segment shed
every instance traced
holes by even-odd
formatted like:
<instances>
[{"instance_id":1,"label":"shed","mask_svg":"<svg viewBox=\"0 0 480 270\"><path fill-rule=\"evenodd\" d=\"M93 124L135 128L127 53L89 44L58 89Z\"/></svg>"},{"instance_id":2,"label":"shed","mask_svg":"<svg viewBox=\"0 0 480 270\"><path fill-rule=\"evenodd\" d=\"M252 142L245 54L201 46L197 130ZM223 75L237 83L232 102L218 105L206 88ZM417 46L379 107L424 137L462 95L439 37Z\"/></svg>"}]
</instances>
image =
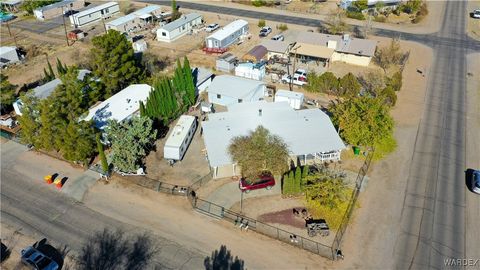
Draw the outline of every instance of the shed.
<instances>
[{"instance_id":1,"label":"shed","mask_svg":"<svg viewBox=\"0 0 480 270\"><path fill-rule=\"evenodd\" d=\"M232 104L262 100L266 93L266 86L264 82L244 78L230 75L221 75L215 77L211 84L207 89L209 102L224 106L228 106Z\"/></svg>"},{"instance_id":2,"label":"shed","mask_svg":"<svg viewBox=\"0 0 480 270\"><path fill-rule=\"evenodd\" d=\"M69 16L71 25L75 27L81 27L90 23L104 19L107 19L120 11L119 6L117 2L110 2L91 8Z\"/></svg>"},{"instance_id":3,"label":"shed","mask_svg":"<svg viewBox=\"0 0 480 270\"><path fill-rule=\"evenodd\" d=\"M216 31L216 32L206 38L206 48L221 49L227 48L232 44L238 41L240 37L247 34L249 29L248 22L240 19L232 22L221 29Z\"/></svg>"},{"instance_id":4,"label":"shed","mask_svg":"<svg viewBox=\"0 0 480 270\"><path fill-rule=\"evenodd\" d=\"M143 51L147 50L147 44L145 40L144 39L140 39L132 43L132 45L135 53L136 52L145 52Z\"/></svg>"},{"instance_id":5,"label":"shed","mask_svg":"<svg viewBox=\"0 0 480 270\"><path fill-rule=\"evenodd\" d=\"M181 115L179 119L176 124L172 129L165 143L164 148L164 158L168 160L182 160L195 133L197 126L196 116L185 115Z\"/></svg>"},{"instance_id":6,"label":"shed","mask_svg":"<svg viewBox=\"0 0 480 270\"><path fill-rule=\"evenodd\" d=\"M37 19L42 20L46 20L61 16L64 14L68 11L73 10L77 10L82 8L86 5L84 0L64 0L59 2L58 2L38 8L33 11L34 14Z\"/></svg>"},{"instance_id":7,"label":"shed","mask_svg":"<svg viewBox=\"0 0 480 270\"><path fill-rule=\"evenodd\" d=\"M292 91L282 90L278 90L275 95L274 103L275 102L288 102L290 106L294 109L300 109L303 103L304 99L304 94L302 93Z\"/></svg>"},{"instance_id":8,"label":"shed","mask_svg":"<svg viewBox=\"0 0 480 270\"><path fill-rule=\"evenodd\" d=\"M8 46L3 46L1 47L0 48L0 67L3 67L20 61L20 59L18 55L16 47Z\"/></svg>"},{"instance_id":9,"label":"shed","mask_svg":"<svg viewBox=\"0 0 480 270\"><path fill-rule=\"evenodd\" d=\"M71 31L67 35L70 40L79 40L83 39L85 35L83 31L79 29L75 29Z\"/></svg>"},{"instance_id":10,"label":"shed","mask_svg":"<svg viewBox=\"0 0 480 270\"><path fill-rule=\"evenodd\" d=\"M174 21L165 25L157 30L157 40L165 42L171 42L187 34L192 32L192 29L198 25L202 24L203 18L201 14L195 13L191 13L185 15Z\"/></svg>"},{"instance_id":11,"label":"shed","mask_svg":"<svg viewBox=\"0 0 480 270\"><path fill-rule=\"evenodd\" d=\"M264 59L267 54L267 48L261 45L258 45L254 47L242 57L242 60L247 61L253 62L254 63L258 62L263 59Z\"/></svg>"},{"instance_id":12,"label":"shed","mask_svg":"<svg viewBox=\"0 0 480 270\"><path fill-rule=\"evenodd\" d=\"M235 66L238 61L237 57L230 53L224 53L217 58L216 63L216 69L220 71L226 72L230 72L234 70L235 68Z\"/></svg>"},{"instance_id":13,"label":"shed","mask_svg":"<svg viewBox=\"0 0 480 270\"><path fill-rule=\"evenodd\" d=\"M265 77L266 71L266 63L267 62L264 61L257 63L249 63L251 62L242 63L238 64L235 68L235 75L240 77L249 78L247 79L261 80Z\"/></svg>"}]
</instances>

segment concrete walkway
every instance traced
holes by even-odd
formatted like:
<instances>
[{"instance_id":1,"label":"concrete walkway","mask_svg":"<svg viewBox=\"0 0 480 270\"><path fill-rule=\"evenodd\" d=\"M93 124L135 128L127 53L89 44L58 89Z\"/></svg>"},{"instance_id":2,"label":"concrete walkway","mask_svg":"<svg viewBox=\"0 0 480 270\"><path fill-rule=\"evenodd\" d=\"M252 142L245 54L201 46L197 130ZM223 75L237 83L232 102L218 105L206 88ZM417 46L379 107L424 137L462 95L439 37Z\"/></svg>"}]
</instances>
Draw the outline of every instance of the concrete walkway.
<instances>
[{"instance_id":1,"label":"concrete walkway","mask_svg":"<svg viewBox=\"0 0 480 270\"><path fill-rule=\"evenodd\" d=\"M78 201L82 201L88 191L97 181L100 177L99 173L89 170L87 170L79 176L66 182L61 191L68 196L73 198Z\"/></svg>"}]
</instances>

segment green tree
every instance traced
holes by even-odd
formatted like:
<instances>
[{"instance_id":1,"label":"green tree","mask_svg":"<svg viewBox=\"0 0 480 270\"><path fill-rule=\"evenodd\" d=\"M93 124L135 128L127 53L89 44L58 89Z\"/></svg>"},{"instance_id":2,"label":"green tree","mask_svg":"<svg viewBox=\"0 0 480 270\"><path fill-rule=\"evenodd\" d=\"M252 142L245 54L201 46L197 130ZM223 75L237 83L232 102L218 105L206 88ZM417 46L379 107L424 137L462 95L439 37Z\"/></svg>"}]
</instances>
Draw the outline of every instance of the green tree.
<instances>
[{"instance_id":1,"label":"green tree","mask_svg":"<svg viewBox=\"0 0 480 270\"><path fill-rule=\"evenodd\" d=\"M54 80L55 78L56 77L52 67L51 64L47 58L47 69L44 68L44 76L45 76L43 80L45 81L43 82L48 82Z\"/></svg>"},{"instance_id":2,"label":"green tree","mask_svg":"<svg viewBox=\"0 0 480 270\"><path fill-rule=\"evenodd\" d=\"M327 207L331 209L336 209L340 204L348 199L348 190L346 184L342 178L335 178L326 176L322 174L314 174L306 177L306 184L304 187L307 197L307 201L317 201L322 205Z\"/></svg>"},{"instance_id":3,"label":"green tree","mask_svg":"<svg viewBox=\"0 0 480 270\"><path fill-rule=\"evenodd\" d=\"M359 95L361 89L361 85L358 80L356 76L349 72L341 78L339 80L339 88L338 86L339 91L338 92L340 96L347 96L354 97Z\"/></svg>"},{"instance_id":4,"label":"green tree","mask_svg":"<svg viewBox=\"0 0 480 270\"><path fill-rule=\"evenodd\" d=\"M402 86L402 72L400 71L398 71L394 73L391 78L387 78L387 86L389 86L395 91L400 91L400 90Z\"/></svg>"},{"instance_id":5,"label":"green tree","mask_svg":"<svg viewBox=\"0 0 480 270\"><path fill-rule=\"evenodd\" d=\"M393 138L394 122L389 113L389 106L381 99L366 97L359 97L357 98L349 98L342 102L335 103L330 107L330 111L333 115L332 120L335 126L338 127L340 136L350 144L358 146L375 146L386 141L395 143ZM375 152L379 156L386 154L376 150ZM393 151L395 147L391 148L385 147Z\"/></svg>"},{"instance_id":6,"label":"green tree","mask_svg":"<svg viewBox=\"0 0 480 270\"><path fill-rule=\"evenodd\" d=\"M16 96L16 85L12 85L9 81L7 76L2 73L0 73L0 109L2 112L6 110L11 110L13 102L15 102Z\"/></svg>"},{"instance_id":7,"label":"green tree","mask_svg":"<svg viewBox=\"0 0 480 270\"><path fill-rule=\"evenodd\" d=\"M333 94L337 92L338 86L338 78L331 72L324 72L319 78L320 82L319 87L320 85L320 90L321 92Z\"/></svg>"},{"instance_id":8,"label":"green tree","mask_svg":"<svg viewBox=\"0 0 480 270\"><path fill-rule=\"evenodd\" d=\"M109 167L104 150L104 147L101 141L100 137L101 137L100 133L97 133L96 138L97 150L99 154L99 158L101 162L103 172L106 174L110 173L109 172Z\"/></svg>"},{"instance_id":9,"label":"green tree","mask_svg":"<svg viewBox=\"0 0 480 270\"><path fill-rule=\"evenodd\" d=\"M305 165L303 168L302 173L302 179L307 177L309 173L309 165Z\"/></svg>"},{"instance_id":10,"label":"green tree","mask_svg":"<svg viewBox=\"0 0 480 270\"><path fill-rule=\"evenodd\" d=\"M41 7L57 2L61 1L62 0L24 0L21 6L20 7L21 10L23 10L27 12L27 14L32 15L34 10Z\"/></svg>"},{"instance_id":11,"label":"green tree","mask_svg":"<svg viewBox=\"0 0 480 270\"><path fill-rule=\"evenodd\" d=\"M356 11L361 11L367 9L368 7L368 0L357 0L352 3L352 6L358 10Z\"/></svg>"},{"instance_id":12,"label":"green tree","mask_svg":"<svg viewBox=\"0 0 480 270\"><path fill-rule=\"evenodd\" d=\"M95 142L94 131L90 122L80 121L82 122L71 121L66 125L66 129L59 133L62 138L62 142L59 146L59 149L63 156L66 160L78 162L82 162L86 165L88 164L88 160L94 153L95 146Z\"/></svg>"},{"instance_id":13,"label":"green tree","mask_svg":"<svg viewBox=\"0 0 480 270\"><path fill-rule=\"evenodd\" d=\"M119 170L123 172L133 172L143 165L142 160L146 155L151 146L153 141L156 137L156 130L153 129L153 121L145 117L135 117L128 121L119 123L110 119L106 132L108 141L111 143L112 155L112 164Z\"/></svg>"},{"instance_id":14,"label":"green tree","mask_svg":"<svg viewBox=\"0 0 480 270\"><path fill-rule=\"evenodd\" d=\"M371 96L376 97L379 95L383 88L385 88L386 84L386 77L381 71L377 70L372 70L362 75L361 79L363 85L365 89Z\"/></svg>"},{"instance_id":15,"label":"green tree","mask_svg":"<svg viewBox=\"0 0 480 270\"><path fill-rule=\"evenodd\" d=\"M283 183L283 194L289 195L294 193L294 173L293 171L289 171L284 174Z\"/></svg>"},{"instance_id":16,"label":"green tree","mask_svg":"<svg viewBox=\"0 0 480 270\"><path fill-rule=\"evenodd\" d=\"M295 170L294 177L294 191L295 193L299 193L301 190L301 186L302 174L301 167L299 166L297 166Z\"/></svg>"},{"instance_id":17,"label":"green tree","mask_svg":"<svg viewBox=\"0 0 480 270\"><path fill-rule=\"evenodd\" d=\"M67 72L68 68L66 64L65 65L63 64L62 63L59 59L60 58L56 58L57 62L56 64L57 72L58 76L62 76L63 75Z\"/></svg>"},{"instance_id":18,"label":"green tree","mask_svg":"<svg viewBox=\"0 0 480 270\"><path fill-rule=\"evenodd\" d=\"M254 131L247 135L234 137L228 149L228 152L234 162L241 166L242 170L242 175L253 180L261 171L268 170L275 174L282 174L287 168L287 162L289 158L289 154L287 145L279 136L271 134L269 131L262 126L258 126Z\"/></svg>"},{"instance_id":19,"label":"green tree","mask_svg":"<svg viewBox=\"0 0 480 270\"><path fill-rule=\"evenodd\" d=\"M99 36L95 36L92 40L93 47L91 51L93 72L95 76L97 76L105 86L105 98L107 98L133 83L143 82L145 76L145 72L141 67L139 62L135 59L133 49L126 36L119 32L111 29L106 34Z\"/></svg>"},{"instance_id":20,"label":"green tree","mask_svg":"<svg viewBox=\"0 0 480 270\"><path fill-rule=\"evenodd\" d=\"M401 50L400 43L397 38L392 38L390 44L387 46L382 47L377 49L374 56L374 62L383 69L386 74L387 69L391 67L392 65L396 65L400 64L404 54Z\"/></svg>"},{"instance_id":21,"label":"green tree","mask_svg":"<svg viewBox=\"0 0 480 270\"><path fill-rule=\"evenodd\" d=\"M177 20L179 17L180 19L181 14L178 9L177 2L176 4L176 0L172 0L171 2L172 16L172 21Z\"/></svg>"},{"instance_id":22,"label":"green tree","mask_svg":"<svg viewBox=\"0 0 480 270\"><path fill-rule=\"evenodd\" d=\"M23 94L20 98L22 102L22 115L17 118L22 128L20 132L20 139L22 143L35 145L33 146L38 147L38 134L40 126L40 123L36 120L38 116L39 107L38 103L38 99L31 92L29 93Z\"/></svg>"},{"instance_id":23,"label":"green tree","mask_svg":"<svg viewBox=\"0 0 480 270\"><path fill-rule=\"evenodd\" d=\"M40 126L38 132L37 143L36 147L49 151L58 149L56 146L56 140L61 138L60 137L59 131L65 128L66 121L58 116L57 112L55 109L54 99L50 97L45 99L44 99L39 102L39 116L38 121L40 122Z\"/></svg>"},{"instance_id":24,"label":"green tree","mask_svg":"<svg viewBox=\"0 0 480 270\"><path fill-rule=\"evenodd\" d=\"M69 120L70 121L78 121L78 119L82 114L88 110L90 104L88 95L86 95L85 90L88 86L87 80L78 80L78 69L73 67L67 69L65 74L61 75L60 78L62 82L54 91L49 98L51 97L52 110L57 111L60 118Z\"/></svg>"},{"instance_id":25,"label":"green tree","mask_svg":"<svg viewBox=\"0 0 480 270\"><path fill-rule=\"evenodd\" d=\"M188 101L189 106L191 106L195 104L195 99L196 97L194 81L192 73L192 70L190 66L188 58L185 55L184 60L183 71L185 79L186 89L186 94Z\"/></svg>"},{"instance_id":26,"label":"green tree","mask_svg":"<svg viewBox=\"0 0 480 270\"><path fill-rule=\"evenodd\" d=\"M395 90L390 86L388 85L380 91L377 98L382 99L384 102L386 104L393 107L396 103L397 97Z\"/></svg>"}]
</instances>

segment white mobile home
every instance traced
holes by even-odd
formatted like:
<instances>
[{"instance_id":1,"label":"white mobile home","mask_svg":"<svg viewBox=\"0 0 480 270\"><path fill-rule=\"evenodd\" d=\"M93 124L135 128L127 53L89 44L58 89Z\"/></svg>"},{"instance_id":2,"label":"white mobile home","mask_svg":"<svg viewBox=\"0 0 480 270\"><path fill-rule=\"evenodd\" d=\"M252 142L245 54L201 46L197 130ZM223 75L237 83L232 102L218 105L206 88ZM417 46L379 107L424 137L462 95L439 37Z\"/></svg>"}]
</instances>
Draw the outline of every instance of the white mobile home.
<instances>
[{"instance_id":1,"label":"white mobile home","mask_svg":"<svg viewBox=\"0 0 480 270\"><path fill-rule=\"evenodd\" d=\"M141 30L145 25L153 23L155 17L159 16L161 13L161 7L156 5L151 5L138 10L127 15L116 19L105 24L107 30L113 29L120 32L124 32L128 33L129 32Z\"/></svg>"},{"instance_id":2,"label":"white mobile home","mask_svg":"<svg viewBox=\"0 0 480 270\"><path fill-rule=\"evenodd\" d=\"M275 95L275 99L274 102L288 102L290 106L294 109L300 109L303 103L304 99L304 94L302 93L284 90L278 90Z\"/></svg>"},{"instance_id":3,"label":"white mobile home","mask_svg":"<svg viewBox=\"0 0 480 270\"><path fill-rule=\"evenodd\" d=\"M195 13L190 13L170 23L165 25L157 30L157 40L165 42L171 42L183 36L192 31L195 26L202 24L202 15Z\"/></svg>"},{"instance_id":4,"label":"white mobile home","mask_svg":"<svg viewBox=\"0 0 480 270\"><path fill-rule=\"evenodd\" d=\"M207 89L209 102L224 106L229 106L233 104L256 101L264 99L266 92L266 86L264 82L230 75L219 75L214 78L211 84Z\"/></svg>"},{"instance_id":5,"label":"white mobile home","mask_svg":"<svg viewBox=\"0 0 480 270\"><path fill-rule=\"evenodd\" d=\"M249 29L248 22L242 19L234 21L206 38L206 47L213 49L223 49L228 47L232 44L238 41L241 36L247 34Z\"/></svg>"},{"instance_id":6,"label":"white mobile home","mask_svg":"<svg viewBox=\"0 0 480 270\"><path fill-rule=\"evenodd\" d=\"M83 11L72 15L69 17L72 26L76 27L80 27L93 22L103 19L108 19L113 15L119 12L119 6L117 2L109 2L104 4L103 4Z\"/></svg>"},{"instance_id":7,"label":"white mobile home","mask_svg":"<svg viewBox=\"0 0 480 270\"><path fill-rule=\"evenodd\" d=\"M196 116L182 115L179 119L177 123L173 128L171 132L166 141L164 148L164 158L168 160L182 160L185 153L193 137L197 127Z\"/></svg>"}]
</instances>

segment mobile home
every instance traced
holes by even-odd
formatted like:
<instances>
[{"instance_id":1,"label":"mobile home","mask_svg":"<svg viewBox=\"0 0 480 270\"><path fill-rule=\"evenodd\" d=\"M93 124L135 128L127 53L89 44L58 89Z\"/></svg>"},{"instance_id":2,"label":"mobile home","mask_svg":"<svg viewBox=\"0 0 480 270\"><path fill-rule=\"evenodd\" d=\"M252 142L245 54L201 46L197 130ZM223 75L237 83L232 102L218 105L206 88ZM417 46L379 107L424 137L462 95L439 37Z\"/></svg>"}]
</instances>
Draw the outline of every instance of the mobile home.
<instances>
[{"instance_id":1,"label":"mobile home","mask_svg":"<svg viewBox=\"0 0 480 270\"><path fill-rule=\"evenodd\" d=\"M162 12L161 11L161 7L156 5L150 5L136 11L125 16L116 19L107 23L106 22L106 26L107 30L113 29L122 32L130 32L140 30L145 26L149 24L153 23L155 17L159 16Z\"/></svg>"},{"instance_id":2,"label":"mobile home","mask_svg":"<svg viewBox=\"0 0 480 270\"><path fill-rule=\"evenodd\" d=\"M165 25L157 30L157 40L165 42L171 42L191 32L193 28L198 25L202 24L202 15L195 13L192 13L185 15L174 21Z\"/></svg>"},{"instance_id":3,"label":"mobile home","mask_svg":"<svg viewBox=\"0 0 480 270\"><path fill-rule=\"evenodd\" d=\"M82 9L85 5L85 1L83 0L66 0L58 2L38 8L33 11L35 17L40 20L48 20L62 15L68 11Z\"/></svg>"},{"instance_id":4,"label":"mobile home","mask_svg":"<svg viewBox=\"0 0 480 270\"><path fill-rule=\"evenodd\" d=\"M119 12L119 6L117 2L109 2L86 10L72 15L68 18L70 18L71 25L75 27L75 28L80 27L93 22L103 19L108 19L113 15Z\"/></svg>"},{"instance_id":5,"label":"mobile home","mask_svg":"<svg viewBox=\"0 0 480 270\"><path fill-rule=\"evenodd\" d=\"M181 115L177 123L173 128L171 132L166 141L164 148L164 158L168 160L173 160L175 161L182 160L185 154L197 128L197 124L196 117L187 115Z\"/></svg>"},{"instance_id":6,"label":"mobile home","mask_svg":"<svg viewBox=\"0 0 480 270\"><path fill-rule=\"evenodd\" d=\"M232 44L238 41L241 36L247 34L249 29L248 22L242 19L234 21L206 38L206 47L213 49L224 49L228 47Z\"/></svg>"}]
</instances>

